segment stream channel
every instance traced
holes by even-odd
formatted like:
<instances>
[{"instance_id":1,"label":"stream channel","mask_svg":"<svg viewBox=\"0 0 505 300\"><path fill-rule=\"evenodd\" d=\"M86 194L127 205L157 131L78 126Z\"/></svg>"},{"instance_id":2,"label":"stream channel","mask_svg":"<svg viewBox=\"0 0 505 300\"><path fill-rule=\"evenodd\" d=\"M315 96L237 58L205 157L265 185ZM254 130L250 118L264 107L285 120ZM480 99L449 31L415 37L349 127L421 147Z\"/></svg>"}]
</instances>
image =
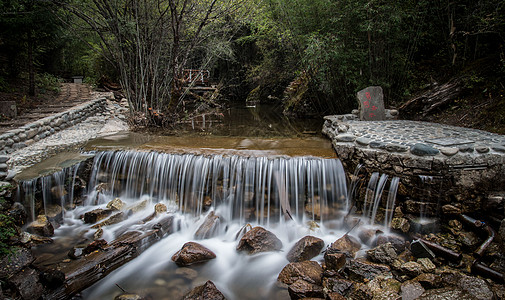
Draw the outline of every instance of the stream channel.
<instances>
[{"instance_id":1,"label":"stream channel","mask_svg":"<svg viewBox=\"0 0 505 300\"><path fill-rule=\"evenodd\" d=\"M24 203L28 205L32 220L58 205L65 208L59 227L55 229L52 244L40 245L33 249L39 263L48 264L69 260L66 253L84 248L100 232L101 238L110 243L127 230L141 230L146 222L153 222L170 214L174 215L173 233L165 236L134 259L116 270L81 293L82 299L112 299L123 290L155 299L179 299L191 289L211 279L227 299L290 299L287 290L276 285L277 275L288 262L286 255L294 244L304 236L311 235L321 238L327 246L345 234L349 227L344 226L344 217L350 207L350 182L329 141L321 136L322 120L288 121L275 107L259 105L255 107L235 106L228 110L185 122L177 135L166 136L141 133L121 133L91 141L79 153L66 152L26 170L17 176L24 191ZM248 225L262 227L274 233L282 243L281 251L265 252L250 255L236 250L240 234ZM170 259L186 242L195 241L213 251L217 257L203 264L180 267ZM103 209L115 198L120 198L124 206L120 223L96 227L99 222L87 224L81 219L85 213L97 209ZM91 156L92 168L83 193L74 189L77 174L83 161ZM210 213L220 217L203 236L196 234ZM37 184L42 187L42 203L25 203L33 200ZM169 210L153 217L154 206L161 203ZM62 191L65 182L72 182L70 190ZM375 217L375 209L370 201L370 215ZM322 260L322 253L312 260ZM381 178L382 183L384 188L387 178Z\"/></svg>"}]
</instances>

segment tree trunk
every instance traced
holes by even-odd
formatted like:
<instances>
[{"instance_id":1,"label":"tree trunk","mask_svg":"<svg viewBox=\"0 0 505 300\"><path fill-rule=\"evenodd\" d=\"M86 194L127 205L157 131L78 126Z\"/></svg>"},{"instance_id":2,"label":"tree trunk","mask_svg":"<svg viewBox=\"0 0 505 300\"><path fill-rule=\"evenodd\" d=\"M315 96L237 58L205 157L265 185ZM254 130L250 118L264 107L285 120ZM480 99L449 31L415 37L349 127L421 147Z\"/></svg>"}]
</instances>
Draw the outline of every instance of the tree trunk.
<instances>
[{"instance_id":1,"label":"tree trunk","mask_svg":"<svg viewBox=\"0 0 505 300\"><path fill-rule=\"evenodd\" d=\"M31 28L28 32L27 42L28 46L28 58L29 80L29 90L28 92L30 96L35 96L35 77L34 56L33 52L34 48L34 40Z\"/></svg>"}]
</instances>

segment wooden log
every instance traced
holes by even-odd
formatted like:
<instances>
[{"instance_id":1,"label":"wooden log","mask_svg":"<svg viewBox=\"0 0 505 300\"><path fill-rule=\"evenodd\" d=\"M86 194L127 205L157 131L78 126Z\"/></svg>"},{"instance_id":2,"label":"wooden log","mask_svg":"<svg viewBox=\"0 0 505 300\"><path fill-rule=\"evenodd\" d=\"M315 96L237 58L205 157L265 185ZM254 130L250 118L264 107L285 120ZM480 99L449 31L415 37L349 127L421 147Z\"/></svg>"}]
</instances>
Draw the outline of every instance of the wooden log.
<instances>
[{"instance_id":1,"label":"wooden log","mask_svg":"<svg viewBox=\"0 0 505 300\"><path fill-rule=\"evenodd\" d=\"M58 270L65 274L65 281L63 285L54 290L50 290L45 293L45 299L67 299L90 286L106 276L113 271L138 256L165 235L173 232L173 216L168 216L155 223L148 223L142 230L128 231L122 234L102 250L98 250L75 261L65 264L58 264L62 267Z\"/></svg>"}]
</instances>

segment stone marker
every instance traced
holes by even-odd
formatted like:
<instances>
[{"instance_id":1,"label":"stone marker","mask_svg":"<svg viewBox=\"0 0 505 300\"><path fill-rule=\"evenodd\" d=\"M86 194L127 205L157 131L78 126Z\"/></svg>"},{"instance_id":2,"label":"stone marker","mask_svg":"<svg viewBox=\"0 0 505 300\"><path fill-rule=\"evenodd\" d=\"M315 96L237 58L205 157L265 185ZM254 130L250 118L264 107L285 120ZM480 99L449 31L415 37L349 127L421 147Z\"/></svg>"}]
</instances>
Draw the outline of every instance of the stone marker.
<instances>
[{"instance_id":1,"label":"stone marker","mask_svg":"<svg viewBox=\"0 0 505 300\"><path fill-rule=\"evenodd\" d=\"M360 108L359 111L360 111L359 116L361 121L380 121L386 119L383 95L383 89L379 86L371 86L373 87L368 87L358 92L357 96Z\"/></svg>"}]
</instances>

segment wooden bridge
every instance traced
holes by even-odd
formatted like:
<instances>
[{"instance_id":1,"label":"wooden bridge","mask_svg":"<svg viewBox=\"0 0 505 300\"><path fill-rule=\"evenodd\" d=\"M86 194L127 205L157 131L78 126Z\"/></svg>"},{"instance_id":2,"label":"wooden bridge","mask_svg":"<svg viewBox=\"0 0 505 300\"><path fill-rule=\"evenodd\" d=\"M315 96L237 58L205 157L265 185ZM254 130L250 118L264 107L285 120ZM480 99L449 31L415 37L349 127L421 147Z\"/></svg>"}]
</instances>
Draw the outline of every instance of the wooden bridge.
<instances>
[{"instance_id":1,"label":"wooden bridge","mask_svg":"<svg viewBox=\"0 0 505 300\"><path fill-rule=\"evenodd\" d=\"M184 79L185 85L189 90L191 92L198 94L202 94L206 92L214 92L216 89L216 87L211 85L210 80L210 71L203 69L184 69Z\"/></svg>"}]
</instances>

